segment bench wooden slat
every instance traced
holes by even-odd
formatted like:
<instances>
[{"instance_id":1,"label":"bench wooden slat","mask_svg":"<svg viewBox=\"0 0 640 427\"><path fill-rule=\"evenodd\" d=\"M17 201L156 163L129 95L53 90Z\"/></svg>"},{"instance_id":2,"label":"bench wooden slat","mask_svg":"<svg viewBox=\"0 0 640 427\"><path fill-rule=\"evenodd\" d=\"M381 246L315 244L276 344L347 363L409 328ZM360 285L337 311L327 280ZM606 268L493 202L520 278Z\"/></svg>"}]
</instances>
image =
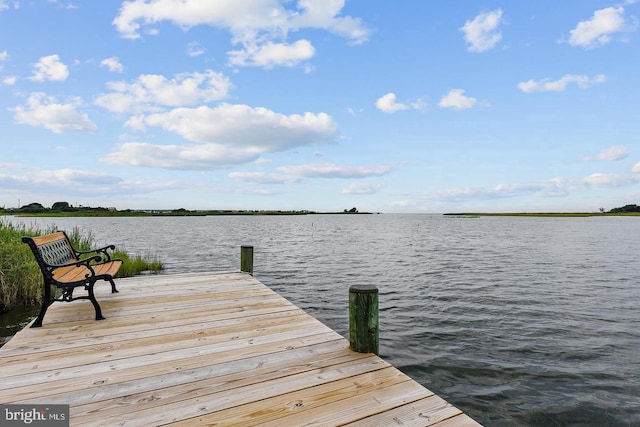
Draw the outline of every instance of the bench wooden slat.
<instances>
[{"instance_id":1,"label":"bench wooden slat","mask_svg":"<svg viewBox=\"0 0 640 427\"><path fill-rule=\"evenodd\" d=\"M39 246L56 241L61 240L66 240L66 236L64 232L59 231L55 233L41 236L33 237L32 236L32 240L37 244L35 245Z\"/></svg>"}]
</instances>

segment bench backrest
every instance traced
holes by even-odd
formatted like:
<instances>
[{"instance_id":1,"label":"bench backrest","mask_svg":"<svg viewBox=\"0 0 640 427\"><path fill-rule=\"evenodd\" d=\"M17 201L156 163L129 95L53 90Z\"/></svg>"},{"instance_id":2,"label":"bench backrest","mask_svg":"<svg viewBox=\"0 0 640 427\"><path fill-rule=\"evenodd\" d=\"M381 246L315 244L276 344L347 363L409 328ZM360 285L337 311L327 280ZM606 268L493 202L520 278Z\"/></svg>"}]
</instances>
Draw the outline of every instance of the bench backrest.
<instances>
[{"instance_id":1,"label":"bench backrest","mask_svg":"<svg viewBox=\"0 0 640 427\"><path fill-rule=\"evenodd\" d=\"M65 233L61 231L55 233L38 237L26 238L22 239L27 243L31 243L25 240L29 240L34 243L30 246L36 257L40 256L45 263L53 265L59 265L68 263L73 261L77 261L78 259ZM35 253L34 249L37 250L38 254Z\"/></svg>"}]
</instances>

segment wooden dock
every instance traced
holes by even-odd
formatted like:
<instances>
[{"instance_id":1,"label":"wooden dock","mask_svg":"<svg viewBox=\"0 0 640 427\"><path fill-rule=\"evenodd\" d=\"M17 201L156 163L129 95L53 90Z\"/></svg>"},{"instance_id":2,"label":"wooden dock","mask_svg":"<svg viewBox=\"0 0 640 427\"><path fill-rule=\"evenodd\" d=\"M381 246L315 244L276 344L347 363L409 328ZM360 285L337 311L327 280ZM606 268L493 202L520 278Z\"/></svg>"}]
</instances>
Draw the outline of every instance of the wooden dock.
<instances>
[{"instance_id":1,"label":"wooden dock","mask_svg":"<svg viewBox=\"0 0 640 427\"><path fill-rule=\"evenodd\" d=\"M0 349L0 403L70 404L71 425L105 426L212 425L260 426L333 425L370 426L479 426L475 421L377 356L352 352L346 339L286 300L248 274L239 272L140 276L116 281L120 293L111 294L108 283L96 285L96 294L107 320L95 321L93 308L88 300L53 304L47 313L42 328L25 328Z\"/></svg>"}]
</instances>

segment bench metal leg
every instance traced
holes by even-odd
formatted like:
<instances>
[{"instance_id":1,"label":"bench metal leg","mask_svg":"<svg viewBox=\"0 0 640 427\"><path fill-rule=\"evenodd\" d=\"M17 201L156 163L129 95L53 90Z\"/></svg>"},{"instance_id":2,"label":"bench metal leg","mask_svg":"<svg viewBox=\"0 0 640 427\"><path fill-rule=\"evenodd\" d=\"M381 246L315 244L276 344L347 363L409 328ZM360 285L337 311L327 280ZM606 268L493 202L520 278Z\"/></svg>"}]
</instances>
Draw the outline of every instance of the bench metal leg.
<instances>
[{"instance_id":1,"label":"bench metal leg","mask_svg":"<svg viewBox=\"0 0 640 427\"><path fill-rule=\"evenodd\" d=\"M113 279L108 279L111 284L111 289L112 293L116 293L120 292L116 289L116 286Z\"/></svg>"},{"instance_id":2,"label":"bench metal leg","mask_svg":"<svg viewBox=\"0 0 640 427\"><path fill-rule=\"evenodd\" d=\"M41 327L42 325L43 319L48 308L53 302L51 295L51 287L46 281L43 286L43 295L42 306L40 311L35 321L31 326L32 328Z\"/></svg>"},{"instance_id":3,"label":"bench metal leg","mask_svg":"<svg viewBox=\"0 0 640 427\"><path fill-rule=\"evenodd\" d=\"M45 301L47 300L43 301L42 307L36 319L32 325L31 324L31 328L41 327L43 322L43 319L48 308L52 303L54 301Z\"/></svg>"},{"instance_id":4,"label":"bench metal leg","mask_svg":"<svg viewBox=\"0 0 640 427\"><path fill-rule=\"evenodd\" d=\"M94 307L96 316L94 320L104 320L105 318L102 314L100 305L98 303L95 297L94 291L93 287L94 287L95 282L94 282L87 285L88 295L89 293L89 298Z\"/></svg>"}]
</instances>

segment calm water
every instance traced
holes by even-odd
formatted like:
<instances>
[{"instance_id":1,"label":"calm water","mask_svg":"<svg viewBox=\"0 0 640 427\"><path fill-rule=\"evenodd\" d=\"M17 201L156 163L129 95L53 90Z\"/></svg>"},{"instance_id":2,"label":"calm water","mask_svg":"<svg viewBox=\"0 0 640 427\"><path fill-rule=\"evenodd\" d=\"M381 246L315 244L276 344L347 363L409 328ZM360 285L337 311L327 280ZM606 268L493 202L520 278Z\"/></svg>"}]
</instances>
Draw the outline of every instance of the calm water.
<instances>
[{"instance_id":1,"label":"calm water","mask_svg":"<svg viewBox=\"0 0 640 427\"><path fill-rule=\"evenodd\" d=\"M114 243L131 253L160 256L168 273L238 269L240 245L249 244L255 247L255 277L345 336L348 330L348 287L353 284L376 284L380 290L380 349L382 357L483 424L494 426L640 426L640 228L640 218L609 217L601 218L454 218L435 215L317 215L293 217L58 218L18 220L39 226L55 224L61 229L79 228L92 233L98 244Z\"/></svg>"}]
</instances>

